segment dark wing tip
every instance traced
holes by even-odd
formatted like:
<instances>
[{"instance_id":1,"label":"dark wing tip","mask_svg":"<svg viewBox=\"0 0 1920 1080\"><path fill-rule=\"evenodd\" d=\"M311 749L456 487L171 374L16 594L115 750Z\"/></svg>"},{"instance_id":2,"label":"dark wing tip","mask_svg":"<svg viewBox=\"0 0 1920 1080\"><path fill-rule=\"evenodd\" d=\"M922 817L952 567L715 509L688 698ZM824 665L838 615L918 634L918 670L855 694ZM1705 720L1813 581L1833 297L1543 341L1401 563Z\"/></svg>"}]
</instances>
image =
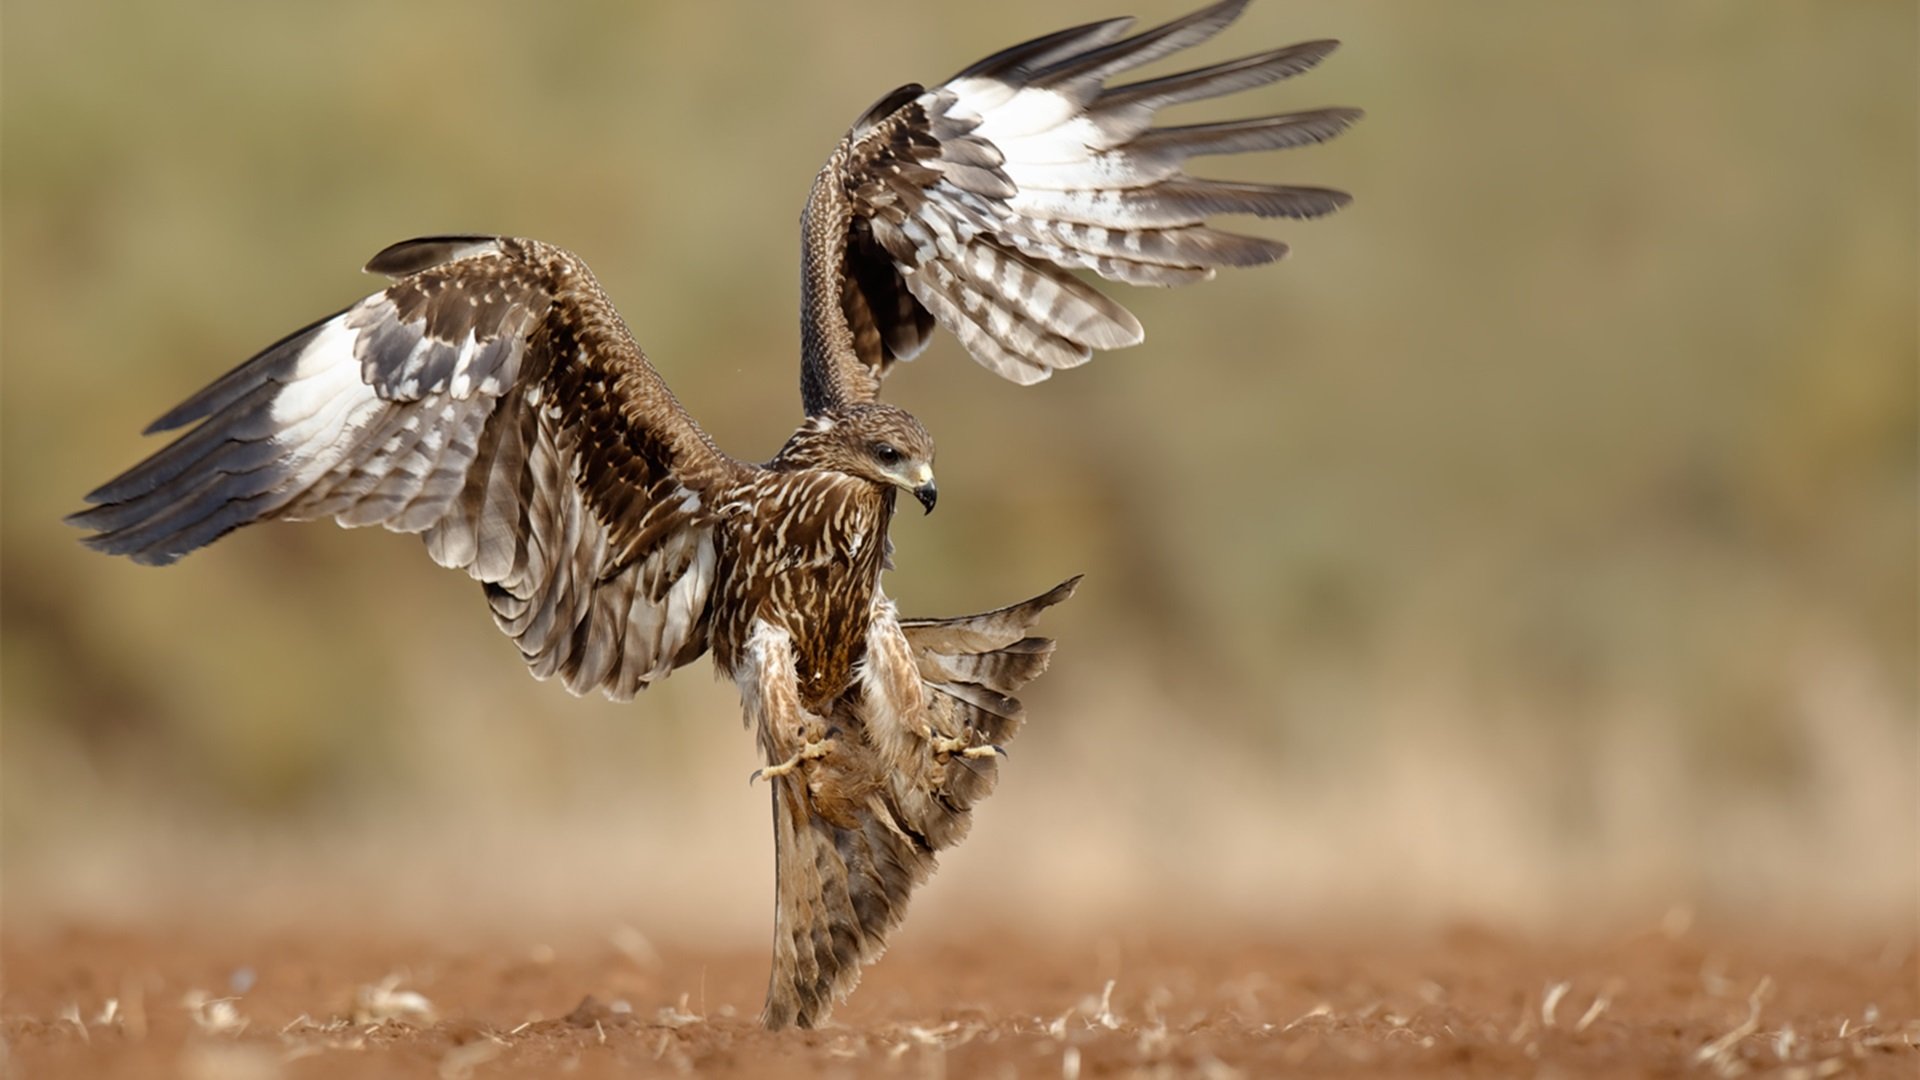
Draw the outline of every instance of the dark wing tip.
<instances>
[{"instance_id":1,"label":"dark wing tip","mask_svg":"<svg viewBox=\"0 0 1920 1080\"><path fill-rule=\"evenodd\" d=\"M1085 573L1074 575L1039 597L1033 602L1042 607L1051 607L1072 597L1080 584L1084 579Z\"/></svg>"},{"instance_id":2,"label":"dark wing tip","mask_svg":"<svg viewBox=\"0 0 1920 1080\"><path fill-rule=\"evenodd\" d=\"M97 507L68 514L62 518L63 525L99 531L80 538L80 543L91 550L114 556L123 556L140 565L161 566L172 564L196 548L176 549L168 544L151 542L152 538L133 528L116 528L101 520L102 512L111 513L114 507Z\"/></svg>"},{"instance_id":3,"label":"dark wing tip","mask_svg":"<svg viewBox=\"0 0 1920 1080\"><path fill-rule=\"evenodd\" d=\"M918 83L908 83L897 88L875 101L851 126L856 133L869 129L925 93L925 87Z\"/></svg>"},{"instance_id":4,"label":"dark wing tip","mask_svg":"<svg viewBox=\"0 0 1920 1080\"><path fill-rule=\"evenodd\" d=\"M1186 26L1218 21L1209 34L1215 33L1236 21L1249 5L1252 0L1217 0L1217 2L1173 20L1156 30L1172 27Z\"/></svg>"},{"instance_id":5,"label":"dark wing tip","mask_svg":"<svg viewBox=\"0 0 1920 1080\"><path fill-rule=\"evenodd\" d=\"M174 430L204 417L205 411L202 403L197 396L181 403L144 427L140 433L144 436L150 436ZM88 501L94 501L92 495L88 495Z\"/></svg>"},{"instance_id":6,"label":"dark wing tip","mask_svg":"<svg viewBox=\"0 0 1920 1080\"><path fill-rule=\"evenodd\" d=\"M1332 126L1332 131L1324 138L1329 139L1342 133L1366 117L1365 110L1357 107L1333 106L1311 110L1307 113L1297 114L1304 120L1320 120Z\"/></svg>"},{"instance_id":7,"label":"dark wing tip","mask_svg":"<svg viewBox=\"0 0 1920 1080\"><path fill-rule=\"evenodd\" d=\"M1292 62L1287 77L1303 74L1316 68L1341 47L1342 43L1339 39L1321 38L1301 42L1276 50L1276 54L1290 57Z\"/></svg>"},{"instance_id":8,"label":"dark wing tip","mask_svg":"<svg viewBox=\"0 0 1920 1080\"><path fill-rule=\"evenodd\" d=\"M382 274L391 277L401 277L450 261L497 248L499 237L481 234L450 234L409 239L390 245L373 256L363 268L363 272Z\"/></svg>"},{"instance_id":9,"label":"dark wing tip","mask_svg":"<svg viewBox=\"0 0 1920 1080\"><path fill-rule=\"evenodd\" d=\"M970 65L945 81L949 83L970 78L1001 78L1011 72L1042 66L1079 50L1096 48L1123 35L1136 21L1130 15L1078 25L1028 40L1001 50Z\"/></svg>"},{"instance_id":10,"label":"dark wing tip","mask_svg":"<svg viewBox=\"0 0 1920 1080\"><path fill-rule=\"evenodd\" d=\"M89 549L109 555L125 557L135 564L146 566L166 566L176 563L188 552L170 550L163 547L144 547L120 541L112 534L98 534L81 538L80 542ZM72 524L72 516L68 516L67 523Z\"/></svg>"}]
</instances>

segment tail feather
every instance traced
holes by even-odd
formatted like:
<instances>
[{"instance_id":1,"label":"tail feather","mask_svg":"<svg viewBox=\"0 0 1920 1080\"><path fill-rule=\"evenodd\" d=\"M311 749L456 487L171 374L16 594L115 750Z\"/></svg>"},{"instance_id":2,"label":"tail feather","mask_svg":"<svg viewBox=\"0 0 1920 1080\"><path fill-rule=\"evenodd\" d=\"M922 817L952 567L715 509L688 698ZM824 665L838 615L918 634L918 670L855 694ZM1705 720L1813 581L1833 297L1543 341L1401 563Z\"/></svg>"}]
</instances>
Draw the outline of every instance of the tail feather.
<instances>
[{"instance_id":1,"label":"tail feather","mask_svg":"<svg viewBox=\"0 0 1920 1080\"><path fill-rule=\"evenodd\" d=\"M915 655L922 678L932 685L960 682L981 684L1007 694L1044 672L1055 644L1049 639L1029 636L995 652L952 655L929 652Z\"/></svg>"},{"instance_id":2,"label":"tail feather","mask_svg":"<svg viewBox=\"0 0 1920 1080\"><path fill-rule=\"evenodd\" d=\"M1028 630L1045 610L1070 598L1084 577L1076 575L1040 596L996 610L971 616L942 619L902 619L899 624L916 656L925 653L953 655L988 652L1005 648L1026 637Z\"/></svg>"},{"instance_id":3,"label":"tail feather","mask_svg":"<svg viewBox=\"0 0 1920 1080\"><path fill-rule=\"evenodd\" d=\"M820 797L833 781L784 775L773 782L777 896L773 967L761 1021L766 1028L815 1027L826 1019L833 1005L853 990L863 966L879 959L887 934L902 920L910 893L935 870L935 859L927 842L902 830L877 791L857 805L830 803Z\"/></svg>"},{"instance_id":4,"label":"tail feather","mask_svg":"<svg viewBox=\"0 0 1920 1080\"><path fill-rule=\"evenodd\" d=\"M828 720L837 731L833 750L798 773L779 775L773 784L777 900L773 967L762 1021L768 1028L815 1027L826 1019L833 1004L852 990L864 965L880 957L887 935L903 919L911 894L936 869L936 854L965 838L974 804L990 793L997 777L997 758L933 753L914 735L906 758L856 689L834 703ZM925 711L893 722L927 726L977 745L999 745L1013 736L1024 715L1015 693L1047 668L1054 642L1028 633L1044 610L1071 596L1077 577L1040 596L993 612L956 618L905 620L898 623L910 662L902 661L908 696Z\"/></svg>"}]
</instances>

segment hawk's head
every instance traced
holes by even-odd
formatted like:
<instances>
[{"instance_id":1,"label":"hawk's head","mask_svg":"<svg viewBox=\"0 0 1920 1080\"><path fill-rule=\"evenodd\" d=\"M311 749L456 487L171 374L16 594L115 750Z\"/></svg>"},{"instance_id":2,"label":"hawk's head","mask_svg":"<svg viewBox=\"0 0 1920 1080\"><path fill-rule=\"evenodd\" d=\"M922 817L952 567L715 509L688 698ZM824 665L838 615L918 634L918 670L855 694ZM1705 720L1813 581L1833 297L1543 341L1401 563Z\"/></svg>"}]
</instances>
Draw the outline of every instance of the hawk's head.
<instances>
[{"instance_id":1,"label":"hawk's head","mask_svg":"<svg viewBox=\"0 0 1920 1080\"><path fill-rule=\"evenodd\" d=\"M907 411L888 404L873 403L836 407L809 418L788 441L774 463L791 468L812 468L833 470L908 491L931 513L937 497L933 471L934 444L923 425Z\"/></svg>"}]
</instances>

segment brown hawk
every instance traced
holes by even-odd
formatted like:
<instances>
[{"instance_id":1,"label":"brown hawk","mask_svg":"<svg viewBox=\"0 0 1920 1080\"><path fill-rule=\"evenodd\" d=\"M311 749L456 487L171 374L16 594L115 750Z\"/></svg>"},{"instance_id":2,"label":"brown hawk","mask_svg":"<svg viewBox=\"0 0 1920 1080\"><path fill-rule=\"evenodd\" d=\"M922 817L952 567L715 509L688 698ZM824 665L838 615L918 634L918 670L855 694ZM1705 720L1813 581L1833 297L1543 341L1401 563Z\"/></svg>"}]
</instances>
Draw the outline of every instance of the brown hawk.
<instances>
[{"instance_id":1,"label":"brown hawk","mask_svg":"<svg viewBox=\"0 0 1920 1080\"><path fill-rule=\"evenodd\" d=\"M435 562L470 573L536 676L624 700L708 651L736 684L768 765L778 854L774 954L764 1021L771 1028L817 1025L879 951L939 851L959 841L996 778L996 754L1023 720L1014 692L1046 668L1053 642L1029 633L1040 613L1071 594L1075 580L1000 611L951 619L901 619L881 588L897 491L934 508L933 441L912 414L876 401L882 377L945 326L984 367L1022 385L1143 338L1136 318L1072 271L1139 285L1178 285L1283 256L1282 243L1211 229L1209 215L1317 217L1348 202L1337 190L1199 179L1183 171L1188 158L1320 143L1356 121L1358 110L1329 108L1222 123L1151 127L1156 109L1270 83L1311 69L1336 47L1321 40L1112 87L1109 79L1211 37L1238 15L1246 0L1229 0L1130 37L1128 18L1083 25L1004 50L935 87L902 86L863 114L820 172L804 212L802 394L807 418L770 462L755 465L722 453L679 405L581 259L539 241L483 236L420 238L382 250L367 266L394 283L273 345L158 419L148 431L191 430L87 497L91 508L71 516L94 549L164 565L248 523L319 518L421 534Z\"/></svg>"}]
</instances>

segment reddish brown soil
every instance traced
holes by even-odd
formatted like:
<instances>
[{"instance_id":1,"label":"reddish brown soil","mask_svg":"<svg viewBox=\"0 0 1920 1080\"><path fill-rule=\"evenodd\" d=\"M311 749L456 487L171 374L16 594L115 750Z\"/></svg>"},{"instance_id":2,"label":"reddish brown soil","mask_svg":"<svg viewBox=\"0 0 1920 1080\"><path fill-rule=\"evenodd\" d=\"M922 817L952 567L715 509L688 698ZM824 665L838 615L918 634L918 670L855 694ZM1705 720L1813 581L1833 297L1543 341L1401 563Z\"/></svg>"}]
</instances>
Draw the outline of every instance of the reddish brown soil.
<instances>
[{"instance_id":1,"label":"reddish brown soil","mask_svg":"<svg viewBox=\"0 0 1920 1080\"><path fill-rule=\"evenodd\" d=\"M764 955L652 948L630 937L544 945L503 937L451 947L352 934L131 933L79 929L5 940L4 1073L26 1077L182 1077L211 1080L287 1077L648 1076L693 1072L719 1076L1432 1075L1914 1075L1920 1068L1915 956L1911 945L1822 950L1767 939L1740 944L1646 935L1594 945L1545 944L1468 930L1415 942L1234 942L1138 932L1073 946L1012 939L963 945L901 944L822 1031L766 1034L753 1021L765 975ZM181 1003L194 993L235 1000L191 1009Z\"/></svg>"}]
</instances>

